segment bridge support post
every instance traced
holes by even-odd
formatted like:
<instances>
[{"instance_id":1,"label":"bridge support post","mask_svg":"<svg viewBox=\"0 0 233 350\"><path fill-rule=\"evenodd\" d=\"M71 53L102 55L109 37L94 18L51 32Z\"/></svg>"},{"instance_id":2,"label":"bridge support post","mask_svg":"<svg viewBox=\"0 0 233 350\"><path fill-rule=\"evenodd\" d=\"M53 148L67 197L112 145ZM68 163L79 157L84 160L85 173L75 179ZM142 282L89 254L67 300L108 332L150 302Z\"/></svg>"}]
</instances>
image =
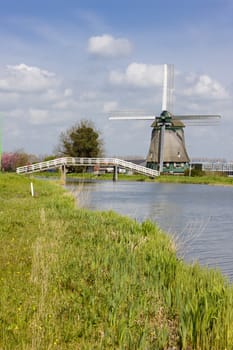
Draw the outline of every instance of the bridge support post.
<instances>
[{"instance_id":1,"label":"bridge support post","mask_svg":"<svg viewBox=\"0 0 233 350\"><path fill-rule=\"evenodd\" d=\"M117 181L118 179L118 167L116 166L114 166L113 171L113 181Z\"/></svg>"},{"instance_id":2,"label":"bridge support post","mask_svg":"<svg viewBox=\"0 0 233 350\"><path fill-rule=\"evenodd\" d=\"M66 166L64 165L63 164L60 168L61 176L60 178L61 184L65 185L66 183Z\"/></svg>"}]
</instances>

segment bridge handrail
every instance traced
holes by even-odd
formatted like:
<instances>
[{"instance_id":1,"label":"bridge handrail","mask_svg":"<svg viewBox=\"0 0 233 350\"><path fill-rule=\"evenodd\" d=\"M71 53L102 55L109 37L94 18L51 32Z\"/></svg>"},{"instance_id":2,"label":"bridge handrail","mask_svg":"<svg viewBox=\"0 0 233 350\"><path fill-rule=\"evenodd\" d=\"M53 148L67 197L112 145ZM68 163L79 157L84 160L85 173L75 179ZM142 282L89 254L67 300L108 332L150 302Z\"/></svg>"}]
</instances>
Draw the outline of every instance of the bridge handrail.
<instances>
[{"instance_id":1,"label":"bridge handrail","mask_svg":"<svg viewBox=\"0 0 233 350\"><path fill-rule=\"evenodd\" d=\"M17 174L21 174L37 172L47 170L53 168L58 168L62 166L72 166L101 165L120 166L134 171L142 174L154 177L159 175L159 171L152 169L123 160L116 158L97 158L75 157L63 157L52 160L37 163L30 165L23 166L16 169Z\"/></svg>"}]
</instances>

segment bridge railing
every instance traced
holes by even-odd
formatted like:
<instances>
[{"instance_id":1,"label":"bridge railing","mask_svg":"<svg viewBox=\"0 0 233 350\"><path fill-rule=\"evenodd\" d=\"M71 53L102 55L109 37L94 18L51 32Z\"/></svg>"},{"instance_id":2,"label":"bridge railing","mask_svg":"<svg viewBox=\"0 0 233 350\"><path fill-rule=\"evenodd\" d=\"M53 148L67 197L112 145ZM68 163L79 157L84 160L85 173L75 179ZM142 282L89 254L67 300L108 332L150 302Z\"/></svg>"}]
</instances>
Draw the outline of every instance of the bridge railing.
<instances>
[{"instance_id":1,"label":"bridge railing","mask_svg":"<svg viewBox=\"0 0 233 350\"><path fill-rule=\"evenodd\" d=\"M139 165L126 161L116 158L87 158L81 157L83 158L71 157L63 157L56 159L24 166L20 167L16 169L17 174L21 174L38 172L58 168L62 166L92 166L96 165L103 166L118 166L124 168L152 177L159 176L159 171L155 170Z\"/></svg>"},{"instance_id":2,"label":"bridge railing","mask_svg":"<svg viewBox=\"0 0 233 350\"><path fill-rule=\"evenodd\" d=\"M64 164L66 164L66 158L59 158L57 159L51 160L43 162L41 162L33 164L20 167L19 166L16 170L17 174L31 173L36 172L44 171L50 169L58 168Z\"/></svg>"}]
</instances>

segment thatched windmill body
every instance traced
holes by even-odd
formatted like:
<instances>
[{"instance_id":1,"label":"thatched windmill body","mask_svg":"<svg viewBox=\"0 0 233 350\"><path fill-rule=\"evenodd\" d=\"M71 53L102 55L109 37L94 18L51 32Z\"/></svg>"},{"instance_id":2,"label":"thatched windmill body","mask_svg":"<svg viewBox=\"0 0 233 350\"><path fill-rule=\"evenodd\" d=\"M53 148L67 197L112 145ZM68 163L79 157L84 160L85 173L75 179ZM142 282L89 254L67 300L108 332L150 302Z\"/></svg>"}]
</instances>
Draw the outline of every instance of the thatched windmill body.
<instances>
[{"instance_id":1,"label":"thatched windmill body","mask_svg":"<svg viewBox=\"0 0 233 350\"><path fill-rule=\"evenodd\" d=\"M183 173L189 166L190 160L186 149L184 133L185 124L181 121L185 119L187 123L194 125L207 125L212 124L219 120L220 116L218 115L173 115L171 112L172 108L174 72L173 65L164 64L164 71L163 93L162 108L161 116L145 116L141 111L112 111L109 119L116 120L153 120L152 127L152 131L150 145L146 160L147 167L159 170L160 172L177 173Z\"/></svg>"}]
</instances>

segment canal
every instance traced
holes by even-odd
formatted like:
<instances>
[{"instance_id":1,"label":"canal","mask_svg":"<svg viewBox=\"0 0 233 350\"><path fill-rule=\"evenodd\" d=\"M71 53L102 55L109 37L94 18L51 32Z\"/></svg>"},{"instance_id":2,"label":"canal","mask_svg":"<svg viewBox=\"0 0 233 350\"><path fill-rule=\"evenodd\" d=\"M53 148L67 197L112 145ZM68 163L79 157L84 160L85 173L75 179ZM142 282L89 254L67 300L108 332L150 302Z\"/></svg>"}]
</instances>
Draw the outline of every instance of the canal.
<instances>
[{"instance_id":1,"label":"canal","mask_svg":"<svg viewBox=\"0 0 233 350\"><path fill-rule=\"evenodd\" d=\"M192 262L197 260L203 265L221 269L221 271L233 282L233 187L183 184L166 184L143 182L125 182L98 181L82 184L68 184L67 187L77 195L78 205L84 206L92 210L113 210L123 215L126 215L139 221L143 221L147 219L157 223L160 227L171 235L176 242L178 254L188 262Z\"/></svg>"}]
</instances>

